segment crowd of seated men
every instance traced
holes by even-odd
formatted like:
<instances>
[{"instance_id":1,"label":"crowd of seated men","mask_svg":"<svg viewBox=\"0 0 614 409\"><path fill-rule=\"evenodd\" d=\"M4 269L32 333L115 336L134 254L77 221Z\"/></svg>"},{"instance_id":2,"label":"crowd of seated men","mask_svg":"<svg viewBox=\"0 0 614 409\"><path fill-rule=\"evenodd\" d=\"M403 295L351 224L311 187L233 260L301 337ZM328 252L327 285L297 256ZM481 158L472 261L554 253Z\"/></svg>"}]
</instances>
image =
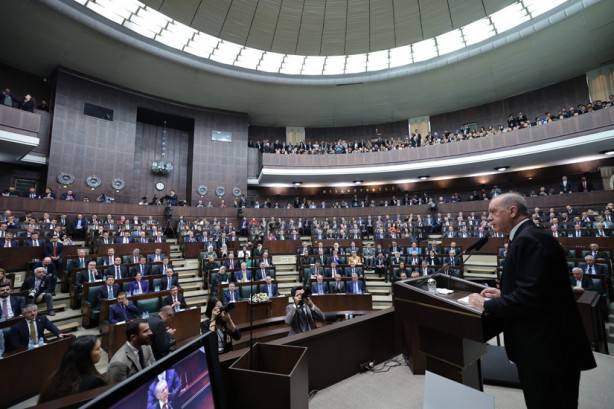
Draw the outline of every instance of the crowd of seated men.
<instances>
[{"instance_id":1,"label":"crowd of seated men","mask_svg":"<svg viewBox=\"0 0 614 409\"><path fill-rule=\"evenodd\" d=\"M392 241L391 246L384 248L380 242L374 246L371 242L363 246L357 246L355 242L344 248L335 242L332 247L325 247L322 242L318 242L314 247L305 242L297 250L297 266L303 277L303 281L306 285L310 281L321 279L328 283L328 288L334 286L339 289L338 281L351 280L355 274L358 279L364 280L364 270L371 270L386 280L386 282L432 274L444 267L445 273L459 277L463 277L463 261L461 255L462 250L455 242L451 242L449 246L444 247L431 243L421 247L415 240L408 247L400 246L396 241Z\"/></svg>"},{"instance_id":2,"label":"crowd of seated men","mask_svg":"<svg viewBox=\"0 0 614 409\"><path fill-rule=\"evenodd\" d=\"M356 194L350 198L339 200L312 200L305 197L297 197L286 200L273 200L266 198L261 202L257 199L248 201L247 207L257 208L314 208L354 208L377 207L401 207L423 205L435 206L440 204L455 203L471 201L487 201L503 193L502 189L496 185L489 188L483 188L469 192L455 192L443 195L435 193L423 192L410 194L406 193L399 196L394 195L386 198L372 198L368 194L360 195ZM590 192L595 190L593 183L584 176L579 177L577 182L568 181L567 177L563 176L560 184L552 186L541 186L520 193L528 197L546 196L577 192Z\"/></svg>"},{"instance_id":3,"label":"crowd of seated men","mask_svg":"<svg viewBox=\"0 0 614 409\"><path fill-rule=\"evenodd\" d=\"M238 241L238 233L235 227L226 217L222 220L214 217L210 222L208 218L199 218L189 221L185 220L182 215L177 222L177 235L183 243L199 243L212 244L215 248L220 248L230 242L234 242Z\"/></svg>"},{"instance_id":4,"label":"crowd of seated men","mask_svg":"<svg viewBox=\"0 0 614 409\"><path fill-rule=\"evenodd\" d=\"M509 116L505 124L501 124L494 126L482 127L478 129L465 125L454 131L432 132L423 136L419 133L412 133L407 137L401 137L384 139L379 137L366 140L348 141L340 139L335 142L320 141L314 142L302 142L298 144L288 144L278 140L271 142L267 140L259 141L249 141L249 147L257 148L264 153L289 154L344 154L398 150L479 138L490 135L495 135L510 132L514 130L544 125L569 118L614 106L614 95L610 95L608 101L596 101L585 104L580 104L576 107L564 107L556 113L546 112L530 120L521 112Z\"/></svg>"}]
</instances>

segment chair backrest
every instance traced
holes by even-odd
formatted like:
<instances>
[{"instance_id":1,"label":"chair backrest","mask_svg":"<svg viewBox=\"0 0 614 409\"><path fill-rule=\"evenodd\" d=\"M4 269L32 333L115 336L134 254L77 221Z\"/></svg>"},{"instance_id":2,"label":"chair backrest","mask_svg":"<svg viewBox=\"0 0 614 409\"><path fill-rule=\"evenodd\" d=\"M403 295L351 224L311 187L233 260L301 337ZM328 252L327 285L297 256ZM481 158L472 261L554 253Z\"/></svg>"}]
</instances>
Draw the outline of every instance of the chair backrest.
<instances>
[{"instance_id":1,"label":"chair backrest","mask_svg":"<svg viewBox=\"0 0 614 409\"><path fill-rule=\"evenodd\" d=\"M577 256L577 254L576 249L567 249L567 256L571 258L576 258Z\"/></svg>"},{"instance_id":2,"label":"chair backrest","mask_svg":"<svg viewBox=\"0 0 614 409\"><path fill-rule=\"evenodd\" d=\"M251 298L252 294L254 294L258 292L258 286L254 286L253 290L251 285L242 285L240 288L240 292L241 298Z\"/></svg>"},{"instance_id":3,"label":"chair backrest","mask_svg":"<svg viewBox=\"0 0 614 409\"><path fill-rule=\"evenodd\" d=\"M595 291L602 295L605 295L605 287L602 280L598 278L592 278L593 287L593 291Z\"/></svg>"},{"instance_id":4,"label":"chair backrest","mask_svg":"<svg viewBox=\"0 0 614 409\"><path fill-rule=\"evenodd\" d=\"M141 310L146 311L150 313L158 312L160 310L161 306L161 302L160 297L155 297L153 298L149 298L138 300L136 303L139 307Z\"/></svg>"},{"instance_id":5,"label":"chair backrest","mask_svg":"<svg viewBox=\"0 0 614 409\"><path fill-rule=\"evenodd\" d=\"M103 285L98 285L96 286L90 286L88 290L88 295L87 300L89 304L93 307L94 307L98 304L99 294L101 290L102 286Z\"/></svg>"}]
</instances>

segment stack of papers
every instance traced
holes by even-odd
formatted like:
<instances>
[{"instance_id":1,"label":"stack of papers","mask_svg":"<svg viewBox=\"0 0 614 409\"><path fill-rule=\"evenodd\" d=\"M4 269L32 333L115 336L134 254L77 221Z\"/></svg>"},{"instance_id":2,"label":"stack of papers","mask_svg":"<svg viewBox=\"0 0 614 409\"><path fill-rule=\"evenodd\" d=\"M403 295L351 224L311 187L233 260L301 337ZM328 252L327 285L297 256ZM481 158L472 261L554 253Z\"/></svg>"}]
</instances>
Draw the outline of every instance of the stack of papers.
<instances>
[{"instance_id":1,"label":"stack of papers","mask_svg":"<svg viewBox=\"0 0 614 409\"><path fill-rule=\"evenodd\" d=\"M437 288L436 291L438 294L447 295L451 294L455 291L449 289L443 288Z\"/></svg>"}]
</instances>

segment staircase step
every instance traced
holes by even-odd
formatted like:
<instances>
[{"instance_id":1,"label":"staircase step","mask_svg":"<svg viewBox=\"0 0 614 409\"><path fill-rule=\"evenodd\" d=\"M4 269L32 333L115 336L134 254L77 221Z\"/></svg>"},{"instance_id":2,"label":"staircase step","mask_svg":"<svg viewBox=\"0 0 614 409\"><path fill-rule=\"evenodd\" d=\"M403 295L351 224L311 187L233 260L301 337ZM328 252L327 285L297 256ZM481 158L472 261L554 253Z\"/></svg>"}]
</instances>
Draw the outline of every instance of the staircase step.
<instances>
[{"instance_id":1,"label":"staircase step","mask_svg":"<svg viewBox=\"0 0 614 409\"><path fill-rule=\"evenodd\" d=\"M81 324L82 314L80 310L66 309L66 310L58 312L53 316L47 316L51 321L57 325L67 324L70 322L76 322L80 325Z\"/></svg>"},{"instance_id":2,"label":"staircase step","mask_svg":"<svg viewBox=\"0 0 614 409\"><path fill-rule=\"evenodd\" d=\"M381 303L373 303L373 309L376 310L381 310L386 309L391 307L391 305L386 303L387 304Z\"/></svg>"},{"instance_id":3,"label":"staircase step","mask_svg":"<svg viewBox=\"0 0 614 409\"><path fill-rule=\"evenodd\" d=\"M208 297L202 296L198 297L194 297L189 299L186 299L186 304L191 307L192 306L201 306L206 304L208 300ZM202 311L203 315L204 313L204 308Z\"/></svg>"},{"instance_id":4,"label":"staircase step","mask_svg":"<svg viewBox=\"0 0 614 409\"><path fill-rule=\"evenodd\" d=\"M280 264L296 264L296 256L294 255L274 255L272 258L273 264L277 265Z\"/></svg>"},{"instance_id":5,"label":"staircase step","mask_svg":"<svg viewBox=\"0 0 614 409\"><path fill-rule=\"evenodd\" d=\"M391 291L390 288L379 288L375 287L375 288L370 285L367 287L367 291L372 294L375 295L389 295Z\"/></svg>"},{"instance_id":6,"label":"staircase step","mask_svg":"<svg viewBox=\"0 0 614 409\"><path fill-rule=\"evenodd\" d=\"M195 297L205 296L209 294L209 292L208 290L204 290L200 289L202 290L197 290L185 291L184 294L183 294L186 299L187 302L188 298Z\"/></svg>"},{"instance_id":7,"label":"staircase step","mask_svg":"<svg viewBox=\"0 0 614 409\"><path fill-rule=\"evenodd\" d=\"M372 298L373 302L387 302L391 303L392 301L392 295L388 294L390 295L373 295Z\"/></svg>"}]
</instances>

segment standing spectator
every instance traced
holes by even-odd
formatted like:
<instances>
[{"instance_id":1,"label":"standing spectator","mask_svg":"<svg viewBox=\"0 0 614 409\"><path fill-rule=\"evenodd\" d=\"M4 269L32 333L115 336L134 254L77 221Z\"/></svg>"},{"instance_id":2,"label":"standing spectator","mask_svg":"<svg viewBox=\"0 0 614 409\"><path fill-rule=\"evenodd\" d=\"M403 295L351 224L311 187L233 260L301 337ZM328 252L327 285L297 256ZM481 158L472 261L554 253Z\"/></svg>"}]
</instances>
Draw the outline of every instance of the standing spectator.
<instances>
[{"instance_id":1,"label":"standing spectator","mask_svg":"<svg viewBox=\"0 0 614 409\"><path fill-rule=\"evenodd\" d=\"M1 103L6 106L13 107L17 105L17 101L16 99L9 88L7 88L3 91L2 96L2 98Z\"/></svg>"},{"instance_id":2,"label":"standing spectator","mask_svg":"<svg viewBox=\"0 0 614 409\"><path fill-rule=\"evenodd\" d=\"M118 383L134 375L145 368L155 363L155 359L150 345L151 343L152 332L147 321L142 319L127 322L126 335L127 341L113 356L109 364L107 375L110 383Z\"/></svg>"},{"instance_id":3,"label":"standing spectator","mask_svg":"<svg viewBox=\"0 0 614 409\"><path fill-rule=\"evenodd\" d=\"M174 311L172 307L167 304L160 309L159 313L151 314L148 319L148 322L153 335L151 345L154 356L157 360L169 354L175 345L174 335L176 330L168 326L170 321L174 315Z\"/></svg>"},{"instance_id":4,"label":"standing spectator","mask_svg":"<svg viewBox=\"0 0 614 409\"><path fill-rule=\"evenodd\" d=\"M232 350L232 339L239 340L241 335L238 329L234 323L228 311L224 310L222 302L218 300L214 297L210 297L205 311L205 315L207 318L201 325L201 332L204 333L210 331L217 335L218 343L218 352L223 353Z\"/></svg>"},{"instance_id":5,"label":"standing spectator","mask_svg":"<svg viewBox=\"0 0 614 409\"><path fill-rule=\"evenodd\" d=\"M32 112L34 112L35 104L35 103L30 94L26 94L23 101L21 105L21 109L25 111Z\"/></svg>"},{"instance_id":6,"label":"standing spectator","mask_svg":"<svg viewBox=\"0 0 614 409\"><path fill-rule=\"evenodd\" d=\"M63 357L59 367L47 382L43 388L39 398L39 404L45 402L61 398L68 395L78 393L100 387L106 385L106 382L94 365L100 360L102 350L100 341L96 336L90 335L78 337L66 352Z\"/></svg>"}]
</instances>

